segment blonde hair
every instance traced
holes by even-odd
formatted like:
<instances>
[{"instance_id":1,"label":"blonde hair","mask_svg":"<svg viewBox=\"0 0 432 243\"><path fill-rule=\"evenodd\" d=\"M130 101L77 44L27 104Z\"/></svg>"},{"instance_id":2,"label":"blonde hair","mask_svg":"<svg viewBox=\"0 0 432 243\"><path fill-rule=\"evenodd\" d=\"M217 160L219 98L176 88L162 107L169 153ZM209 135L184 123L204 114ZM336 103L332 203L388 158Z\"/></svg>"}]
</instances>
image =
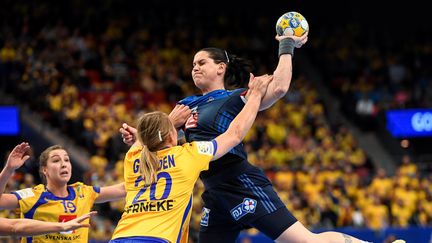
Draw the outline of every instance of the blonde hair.
<instances>
[{"instance_id":1,"label":"blonde hair","mask_svg":"<svg viewBox=\"0 0 432 243\"><path fill-rule=\"evenodd\" d=\"M49 157L50 152L56 150L64 150L66 151L62 146L58 145L54 145L47 148L40 154L39 159L39 172L40 178L41 178L44 185L48 184L47 183L47 180L45 175L43 172L43 167L46 167Z\"/></svg>"},{"instance_id":2,"label":"blonde hair","mask_svg":"<svg viewBox=\"0 0 432 243\"><path fill-rule=\"evenodd\" d=\"M157 172L160 168L159 160L157 157L156 152L162 149L166 143L170 135L170 131L174 128L167 114L157 111L145 114L139 118L137 128L138 134L138 138L143 147L141 152L141 156L140 171L145 185L151 185L157 181Z\"/></svg>"}]
</instances>

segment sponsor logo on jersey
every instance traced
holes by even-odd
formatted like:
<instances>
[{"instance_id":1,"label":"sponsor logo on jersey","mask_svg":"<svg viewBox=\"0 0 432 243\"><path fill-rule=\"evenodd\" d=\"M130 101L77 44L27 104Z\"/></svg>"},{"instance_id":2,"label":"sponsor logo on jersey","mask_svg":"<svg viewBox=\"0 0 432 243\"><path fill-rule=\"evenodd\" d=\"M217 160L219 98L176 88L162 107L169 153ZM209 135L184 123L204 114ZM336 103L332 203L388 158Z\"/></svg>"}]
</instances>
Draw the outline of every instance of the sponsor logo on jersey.
<instances>
[{"instance_id":1,"label":"sponsor logo on jersey","mask_svg":"<svg viewBox=\"0 0 432 243\"><path fill-rule=\"evenodd\" d=\"M208 226L210 209L203 207L202 212L201 220L200 225L203 226Z\"/></svg>"},{"instance_id":2,"label":"sponsor logo on jersey","mask_svg":"<svg viewBox=\"0 0 432 243\"><path fill-rule=\"evenodd\" d=\"M53 235L48 234L44 235L44 237L45 240L62 241L76 241L81 239L81 235L80 234L78 235L69 236L63 235Z\"/></svg>"},{"instance_id":3,"label":"sponsor logo on jersey","mask_svg":"<svg viewBox=\"0 0 432 243\"><path fill-rule=\"evenodd\" d=\"M243 217L244 216L249 213L254 213L257 205L257 201L253 199L248 198L244 198L243 202L238 205L232 209L231 210L230 212L232 216L236 221Z\"/></svg>"},{"instance_id":4,"label":"sponsor logo on jersey","mask_svg":"<svg viewBox=\"0 0 432 243\"><path fill-rule=\"evenodd\" d=\"M16 192L21 198L22 199L23 199L35 196L35 195L32 189L31 188L27 188L25 189L24 189L16 191Z\"/></svg>"},{"instance_id":5,"label":"sponsor logo on jersey","mask_svg":"<svg viewBox=\"0 0 432 243\"><path fill-rule=\"evenodd\" d=\"M209 142L205 141L207 142L196 142L197 148L199 154L210 155L212 156L214 153L214 147L212 142Z\"/></svg>"},{"instance_id":6,"label":"sponsor logo on jersey","mask_svg":"<svg viewBox=\"0 0 432 243\"><path fill-rule=\"evenodd\" d=\"M125 208L125 213L134 213L149 212L153 212L168 211L173 209L174 205L174 200L170 199L170 200L150 201L145 201L133 204Z\"/></svg>"}]
</instances>

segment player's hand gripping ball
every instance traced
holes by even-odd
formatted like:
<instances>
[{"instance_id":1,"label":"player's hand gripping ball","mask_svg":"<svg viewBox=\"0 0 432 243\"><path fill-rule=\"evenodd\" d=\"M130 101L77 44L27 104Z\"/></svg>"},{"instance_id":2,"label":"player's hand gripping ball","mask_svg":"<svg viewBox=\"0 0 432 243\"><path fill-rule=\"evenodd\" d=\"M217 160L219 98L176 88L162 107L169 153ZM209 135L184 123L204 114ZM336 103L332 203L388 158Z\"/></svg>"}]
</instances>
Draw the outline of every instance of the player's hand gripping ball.
<instances>
[{"instance_id":1,"label":"player's hand gripping ball","mask_svg":"<svg viewBox=\"0 0 432 243\"><path fill-rule=\"evenodd\" d=\"M309 26L307 21L304 17L304 16L297 12L292 12L292 11L284 14L278 19L276 25L276 29L277 35L282 36L290 36L294 35L299 37L303 35L307 32L309 31Z\"/></svg>"}]
</instances>

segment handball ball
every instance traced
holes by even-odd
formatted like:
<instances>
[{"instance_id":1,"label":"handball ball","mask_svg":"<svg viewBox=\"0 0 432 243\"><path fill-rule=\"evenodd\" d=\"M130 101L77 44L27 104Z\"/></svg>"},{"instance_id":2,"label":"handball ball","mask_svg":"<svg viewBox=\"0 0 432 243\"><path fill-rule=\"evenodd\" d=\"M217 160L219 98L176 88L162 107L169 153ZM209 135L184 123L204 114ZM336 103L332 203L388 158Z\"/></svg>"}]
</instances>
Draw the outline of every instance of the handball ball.
<instances>
[{"instance_id":1,"label":"handball ball","mask_svg":"<svg viewBox=\"0 0 432 243\"><path fill-rule=\"evenodd\" d=\"M301 36L305 34L305 33L309 31L309 26L307 21L304 17L304 16L299 13L295 12L288 12L284 14L278 19L278 20L276 24L276 29L277 35L282 36L290 36L294 35L297 36Z\"/></svg>"}]
</instances>

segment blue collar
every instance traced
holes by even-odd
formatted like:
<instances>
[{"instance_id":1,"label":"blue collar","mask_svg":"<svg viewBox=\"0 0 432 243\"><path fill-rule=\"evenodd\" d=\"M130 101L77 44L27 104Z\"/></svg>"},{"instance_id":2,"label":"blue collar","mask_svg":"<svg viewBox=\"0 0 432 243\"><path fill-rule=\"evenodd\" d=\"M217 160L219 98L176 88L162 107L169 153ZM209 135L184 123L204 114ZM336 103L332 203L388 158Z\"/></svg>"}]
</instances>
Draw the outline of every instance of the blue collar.
<instances>
[{"instance_id":1,"label":"blue collar","mask_svg":"<svg viewBox=\"0 0 432 243\"><path fill-rule=\"evenodd\" d=\"M187 97L177 103L182 104L189 106L191 108L195 107L195 106L204 104L210 101L217 100L223 98L224 98L229 95L233 91L225 90L215 90L203 95L195 95Z\"/></svg>"},{"instance_id":2,"label":"blue collar","mask_svg":"<svg viewBox=\"0 0 432 243\"><path fill-rule=\"evenodd\" d=\"M67 186L68 196L64 197L58 197L53 194L45 187L45 198L49 199L50 200L74 200L76 196L75 190L70 186Z\"/></svg>"}]
</instances>

